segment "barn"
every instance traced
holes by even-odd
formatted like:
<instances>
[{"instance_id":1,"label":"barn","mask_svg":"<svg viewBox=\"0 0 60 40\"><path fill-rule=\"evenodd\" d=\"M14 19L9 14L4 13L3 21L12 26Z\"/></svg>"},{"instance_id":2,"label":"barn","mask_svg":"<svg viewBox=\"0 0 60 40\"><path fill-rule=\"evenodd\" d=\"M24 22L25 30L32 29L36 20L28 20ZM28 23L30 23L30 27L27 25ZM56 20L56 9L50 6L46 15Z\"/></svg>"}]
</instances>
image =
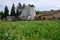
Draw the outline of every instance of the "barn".
<instances>
[{"instance_id":1,"label":"barn","mask_svg":"<svg viewBox=\"0 0 60 40\"><path fill-rule=\"evenodd\" d=\"M40 15L40 19L43 20L60 20L60 10L55 10L55 11L44 13L46 14Z\"/></svg>"}]
</instances>

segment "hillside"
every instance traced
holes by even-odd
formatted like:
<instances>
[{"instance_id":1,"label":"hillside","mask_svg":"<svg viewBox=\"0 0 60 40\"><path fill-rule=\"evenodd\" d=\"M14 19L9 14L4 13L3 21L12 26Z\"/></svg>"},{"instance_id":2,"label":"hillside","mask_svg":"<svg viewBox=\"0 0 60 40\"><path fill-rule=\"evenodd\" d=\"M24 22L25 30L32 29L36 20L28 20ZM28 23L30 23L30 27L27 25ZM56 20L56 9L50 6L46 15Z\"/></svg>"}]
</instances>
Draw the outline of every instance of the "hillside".
<instances>
[{"instance_id":1,"label":"hillside","mask_svg":"<svg viewBox=\"0 0 60 40\"><path fill-rule=\"evenodd\" d=\"M47 20L43 21L14 21L10 22L4 21L0 21L0 40L60 40L60 20L55 20L47 21L49 20L45 21Z\"/></svg>"}]
</instances>

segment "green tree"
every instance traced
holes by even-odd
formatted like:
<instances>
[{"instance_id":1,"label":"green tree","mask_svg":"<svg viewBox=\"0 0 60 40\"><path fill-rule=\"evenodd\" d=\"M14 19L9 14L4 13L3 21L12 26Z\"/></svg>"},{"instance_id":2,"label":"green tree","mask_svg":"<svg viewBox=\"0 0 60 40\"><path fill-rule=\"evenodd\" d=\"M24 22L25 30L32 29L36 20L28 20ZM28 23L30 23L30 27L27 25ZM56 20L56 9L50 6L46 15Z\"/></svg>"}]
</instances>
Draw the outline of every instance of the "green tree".
<instances>
[{"instance_id":1,"label":"green tree","mask_svg":"<svg viewBox=\"0 0 60 40\"><path fill-rule=\"evenodd\" d=\"M17 17L23 12L19 9L22 9L22 7L21 3L18 3L16 11L16 17Z\"/></svg>"},{"instance_id":2,"label":"green tree","mask_svg":"<svg viewBox=\"0 0 60 40\"><path fill-rule=\"evenodd\" d=\"M25 4L23 4L23 9L25 6Z\"/></svg>"},{"instance_id":3,"label":"green tree","mask_svg":"<svg viewBox=\"0 0 60 40\"><path fill-rule=\"evenodd\" d=\"M22 6L21 3L18 3L18 6L17 6L19 10Z\"/></svg>"},{"instance_id":4,"label":"green tree","mask_svg":"<svg viewBox=\"0 0 60 40\"><path fill-rule=\"evenodd\" d=\"M9 15L9 11L7 6L6 4L4 11L4 17L7 17Z\"/></svg>"},{"instance_id":5,"label":"green tree","mask_svg":"<svg viewBox=\"0 0 60 40\"><path fill-rule=\"evenodd\" d=\"M36 15L42 14L44 12L42 11L36 11Z\"/></svg>"},{"instance_id":6,"label":"green tree","mask_svg":"<svg viewBox=\"0 0 60 40\"><path fill-rule=\"evenodd\" d=\"M2 12L1 10L0 15L3 15L3 11Z\"/></svg>"},{"instance_id":7,"label":"green tree","mask_svg":"<svg viewBox=\"0 0 60 40\"><path fill-rule=\"evenodd\" d=\"M2 21L3 17L3 11L1 11L0 14L1 16L0 18Z\"/></svg>"},{"instance_id":8,"label":"green tree","mask_svg":"<svg viewBox=\"0 0 60 40\"><path fill-rule=\"evenodd\" d=\"M15 16L15 5L13 3L11 10L11 15L10 13L11 16Z\"/></svg>"},{"instance_id":9,"label":"green tree","mask_svg":"<svg viewBox=\"0 0 60 40\"><path fill-rule=\"evenodd\" d=\"M16 16L18 19L19 13L18 8L16 11Z\"/></svg>"}]
</instances>

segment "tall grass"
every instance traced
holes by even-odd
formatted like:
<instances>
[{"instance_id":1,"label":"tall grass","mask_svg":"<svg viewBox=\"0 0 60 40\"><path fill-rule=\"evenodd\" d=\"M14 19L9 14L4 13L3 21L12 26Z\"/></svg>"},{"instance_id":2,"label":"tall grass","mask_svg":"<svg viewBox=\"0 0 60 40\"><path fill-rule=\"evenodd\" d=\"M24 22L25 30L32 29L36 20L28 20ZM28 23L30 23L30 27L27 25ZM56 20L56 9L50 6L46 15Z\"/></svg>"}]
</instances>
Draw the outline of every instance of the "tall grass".
<instances>
[{"instance_id":1,"label":"tall grass","mask_svg":"<svg viewBox=\"0 0 60 40\"><path fill-rule=\"evenodd\" d=\"M48 21L16 21L12 22L14 21L10 22L4 21L0 21L0 40L60 40L60 20L55 20L51 21L47 20Z\"/></svg>"}]
</instances>

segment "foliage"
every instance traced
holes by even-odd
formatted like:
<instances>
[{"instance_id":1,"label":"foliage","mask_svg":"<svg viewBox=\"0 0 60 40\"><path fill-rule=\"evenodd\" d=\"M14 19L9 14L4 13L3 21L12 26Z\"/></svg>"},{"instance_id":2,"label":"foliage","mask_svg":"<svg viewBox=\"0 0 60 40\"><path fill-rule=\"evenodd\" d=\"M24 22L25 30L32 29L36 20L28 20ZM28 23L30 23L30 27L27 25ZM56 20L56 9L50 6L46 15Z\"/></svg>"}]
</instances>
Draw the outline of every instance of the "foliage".
<instances>
[{"instance_id":1,"label":"foliage","mask_svg":"<svg viewBox=\"0 0 60 40\"><path fill-rule=\"evenodd\" d=\"M7 6L5 6L4 13L4 17L8 16L9 15L9 11Z\"/></svg>"},{"instance_id":2,"label":"foliage","mask_svg":"<svg viewBox=\"0 0 60 40\"><path fill-rule=\"evenodd\" d=\"M23 9L22 8L22 7L21 3L18 3L16 11L16 17L17 17L23 12L19 10Z\"/></svg>"},{"instance_id":3,"label":"foliage","mask_svg":"<svg viewBox=\"0 0 60 40\"><path fill-rule=\"evenodd\" d=\"M3 11L2 12L1 10L0 15L3 15Z\"/></svg>"},{"instance_id":4,"label":"foliage","mask_svg":"<svg viewBox=\"0 0 60 40\"><path fill-rule=\"evenodd\" d=\"M48 21L16 21L12 22L14 21L10 22L4 21L0 21L0 40L60 40L60 20L54 20L50 21L46 20Z\"/></svg>"},{"instance_id":5,"label":"foliage","mask_svg":"<svg viewBox=\"0 0 60 40\"><path fill-rule=\"evenodd\" d=\"M3 11L0 12L1 18L0 17L1 21L3 19L3 15L4 15Z\"/></svg>"},{"instance_id":6,"label":"foliage","mask_svg":"<svg viewBox=\"0 0 60 40\"><path fill-rule=\"evenodd\" d=\"M18 8L16 11L16 15L15 15L18 19L19 13Z\"/></svg>"},{"instance_id":7,"label":"foliage","mask_svg":"<svg viewBox=\"0 0 60 40\"><path fill-rule=\"evenodd\" d=\"M11 14L9 15L14 16L15 16L15 7L14 2L11 9Z\"/></svg>"},{"instance_id":8,"label":"foliage","mask_svg":"<svg viewBox=\"0 0 60 40\"><path fill-rule=\"evenodd\" d=\"M36 11L36 15L42 14L44 12L42 11Z\"/></svg>"},{"instance_id":9,"label":"foliage","mask_svg":"<svg viewBox=\"0 0 60 40\"><path fill-rule=\"evenodd\" d=\"M18 8L20 9L22 7L21 3L18 3Z\"/></svg>"},{"instance_id":10,"label":"foliage","mask_svg":"<svg viewBox=\"0 0 60 40\"><path fill-rule=\"evenodd\" d=\"M23 8L25 8L25 6L27 5L23 4Z\"/></svg>"}]
</instances>

